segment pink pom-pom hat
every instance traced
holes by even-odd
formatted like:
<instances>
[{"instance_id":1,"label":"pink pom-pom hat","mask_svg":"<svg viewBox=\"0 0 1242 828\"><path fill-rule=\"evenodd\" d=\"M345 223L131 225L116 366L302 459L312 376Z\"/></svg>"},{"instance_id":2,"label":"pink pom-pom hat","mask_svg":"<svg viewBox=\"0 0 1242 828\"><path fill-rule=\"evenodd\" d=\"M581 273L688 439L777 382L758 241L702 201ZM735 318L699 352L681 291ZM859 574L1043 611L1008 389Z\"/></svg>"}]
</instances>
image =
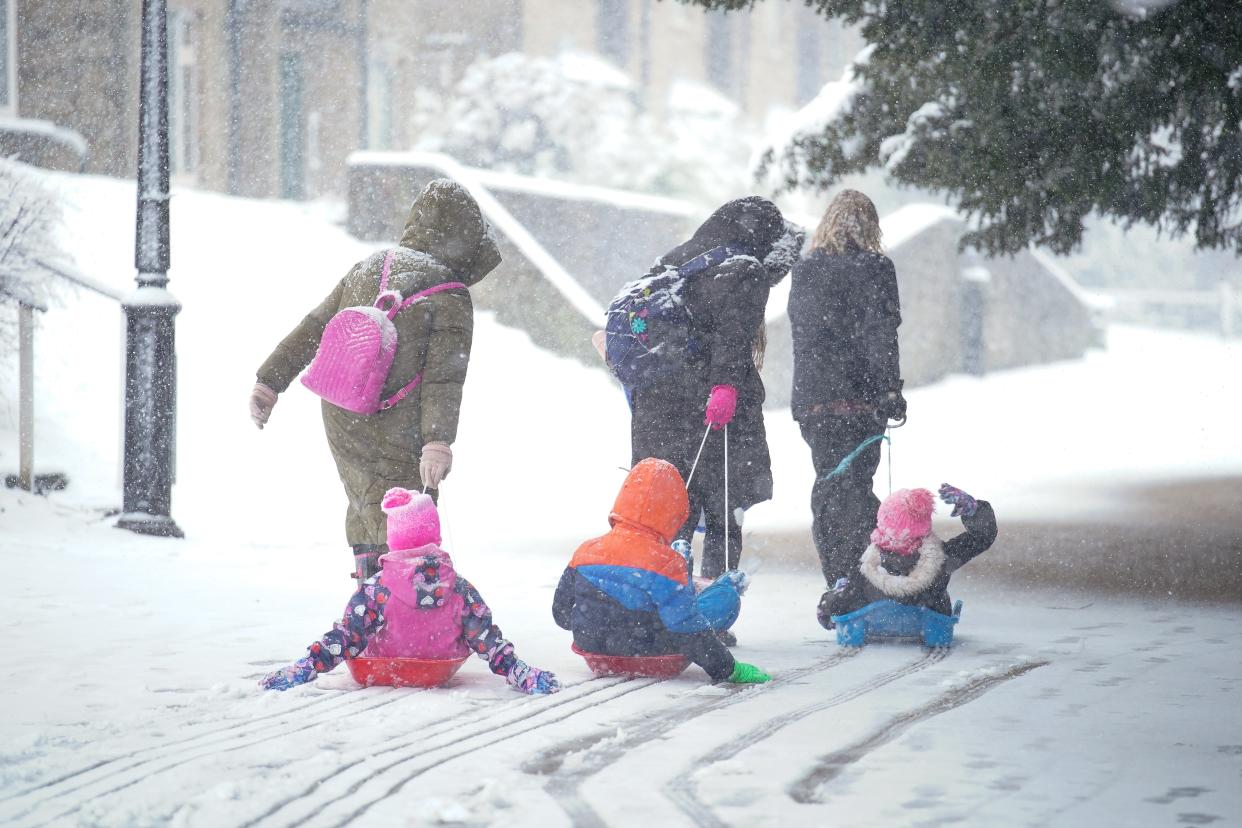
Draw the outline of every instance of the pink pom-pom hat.
<instances>
[{"instance_id":1,"label":"pink pom-pom hat","mask_svg":"<svg viewBox=\"0 0 1242 828\"><path fill-rule=\"evenodd\" d=\"M881 504L877 513L877 526L870 536L871 541L882 550L906 556L916 553L923 541L932 531L931 517L935 507L934 496L928 489L900 489L893 492Z\"/></svg>"},{"instance_id":2,"label":"pink pom-pom hat","mask_svg":"<svg viewBox=\"0 0 1242 828\"><path fill-rule=\"evenodd\" d=\"M390 551L397 551L415 549L431 544L438 544L442 541L437 508L430 496L395 486L386 492L381 502L381 507L387 517L387 544Z\"/></svg>"}]
</instances>

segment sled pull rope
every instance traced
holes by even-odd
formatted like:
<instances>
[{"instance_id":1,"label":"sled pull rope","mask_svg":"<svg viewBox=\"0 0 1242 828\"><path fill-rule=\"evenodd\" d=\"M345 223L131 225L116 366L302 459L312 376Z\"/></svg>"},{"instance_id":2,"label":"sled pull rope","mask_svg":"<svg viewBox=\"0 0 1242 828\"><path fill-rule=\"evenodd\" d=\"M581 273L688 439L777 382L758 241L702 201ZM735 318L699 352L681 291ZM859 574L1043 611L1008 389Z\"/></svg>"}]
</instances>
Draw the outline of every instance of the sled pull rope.
<instances>
[{"instance_id":1,"label":"sled pull rope","mask_svg":"<svg viewBox=\"0 0 1242 828\"><path fill-rule=\"evenodd\" d=\"M891 440L889 436L881 434L867 438L845 457L840 462L832 471L823 476L822 480L829 480L844 474L855 459L869 446L880 441L890 442L889 463L889 485L891 494Z\"/></svg>"},{"instance_id":2,"label":"sled pull rope","mask_svg":"<svg viewBox=\"0 0 1242 828\"><path fill-rule=\"evenodd\" d=\"M686 487L688 491L693 478L707 439L711 429L710 423L706 428L688 476L685 482Z\"/></svg>"},{"instance_id":3,"label":"sled pull rope","mask_svg":"<svg viewBox=\"0 0 1242 828\"><path fill-rule=\"evenodd\" d=\"M450 551L455 553L458 549L455 545L452 527L452 523L446 511L442 509L438 509L438 513L443 519L447 535L448 544Z\"/></svg>"},{"instance_id":4,"label":"sled pull rope","mask_svg":"<svg viewBox=\"0 0 1242 828\"><path fill-rule=\"evenodd\" d=\"M728 425L726 424L723 429L724 443L724 552L723 571L729 570L729 539L732 517L729 511L729 471L728 448Z\"/></svg>"},{"instance_id":5,"label":"sled pull rope","mask_svg":"<svg viewBox=\"0 0 1242 828\"><path fill-rule=\"evenodd\" d=\"M886 435L884 439L888 441L887 453L888 483L888 494L892 495L892 450L891 429L886 426Z\"/></svg>"}]
</instances>

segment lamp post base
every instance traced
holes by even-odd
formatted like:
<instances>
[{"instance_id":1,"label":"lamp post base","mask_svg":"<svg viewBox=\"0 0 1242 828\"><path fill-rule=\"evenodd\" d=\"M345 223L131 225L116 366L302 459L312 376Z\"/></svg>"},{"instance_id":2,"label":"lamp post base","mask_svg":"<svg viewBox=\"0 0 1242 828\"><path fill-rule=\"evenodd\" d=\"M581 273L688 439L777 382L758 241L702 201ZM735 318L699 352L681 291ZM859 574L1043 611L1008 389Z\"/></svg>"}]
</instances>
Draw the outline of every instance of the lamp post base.
<instances>
[{"instance_id":1,"label":"lamp post base","mask_svg":"<svg viewBox=\"0 0 1242 828\"><path fill-rule=\"evenodd\" d=\"M140 534L162 537L184 538L184 533L171 517L138 512L140 513L123 513L115 524L116 528L125 529Z\"/></svg>"}]
</instances>

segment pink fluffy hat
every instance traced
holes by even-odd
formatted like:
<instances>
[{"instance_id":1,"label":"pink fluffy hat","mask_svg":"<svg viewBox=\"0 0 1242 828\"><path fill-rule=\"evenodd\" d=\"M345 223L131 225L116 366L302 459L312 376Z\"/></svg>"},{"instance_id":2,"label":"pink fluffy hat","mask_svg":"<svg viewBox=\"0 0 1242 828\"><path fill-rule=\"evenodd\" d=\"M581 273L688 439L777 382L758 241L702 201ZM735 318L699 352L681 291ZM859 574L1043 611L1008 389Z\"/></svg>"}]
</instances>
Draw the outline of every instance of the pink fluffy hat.
<instances>
[{"instance_id":1,"label":"pink fluffy hat","mask_svg":"<svg viewBox=\"0 0 1242 828\"><path fill-rule=\"evenodd\" d=\"M877 513L877 526L871 534L870 539L881 550L905 556L911 555L917 552L923 541L932 531L931 517L935 507L934 496L928 489L900 489L893 492L881 503Z\"/></svg>"},{"instance_id":2,"label":"pink fluffy hat","mask_svg":"<svg viewBox=\"0 0 1242 828\"><path fill-rule=\"evenodd\" d=\"M436 507L431 496L397 487L386 491L380 505L387 518L387 544L390 551L410 550L441 542L440 524Z\"/></svg>"}]
</instances>

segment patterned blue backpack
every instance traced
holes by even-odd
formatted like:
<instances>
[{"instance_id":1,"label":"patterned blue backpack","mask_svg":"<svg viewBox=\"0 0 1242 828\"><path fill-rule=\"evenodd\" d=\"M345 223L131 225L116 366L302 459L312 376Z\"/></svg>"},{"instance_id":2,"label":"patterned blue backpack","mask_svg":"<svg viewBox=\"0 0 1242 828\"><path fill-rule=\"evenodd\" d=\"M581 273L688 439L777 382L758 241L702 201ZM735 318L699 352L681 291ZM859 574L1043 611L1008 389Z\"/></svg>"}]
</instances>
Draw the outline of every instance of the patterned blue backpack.
<instances>
[{"instance_id":1,"label":"patterned blue backpack","mask_svg":"<svg viewBox=\"0 0 1242 828\"><path fill-rule=\"evenodd\" d=\"M719 245L677 267L668 266L625 285L610 304L607 313L605 356L608 366L628 393L651 385L663 378L677 375L688 367L698 348L691 331L691 316L685 305L683 294L687 278L736 256L752 255L747 248Z\"/></svg>"}]
</instances>

